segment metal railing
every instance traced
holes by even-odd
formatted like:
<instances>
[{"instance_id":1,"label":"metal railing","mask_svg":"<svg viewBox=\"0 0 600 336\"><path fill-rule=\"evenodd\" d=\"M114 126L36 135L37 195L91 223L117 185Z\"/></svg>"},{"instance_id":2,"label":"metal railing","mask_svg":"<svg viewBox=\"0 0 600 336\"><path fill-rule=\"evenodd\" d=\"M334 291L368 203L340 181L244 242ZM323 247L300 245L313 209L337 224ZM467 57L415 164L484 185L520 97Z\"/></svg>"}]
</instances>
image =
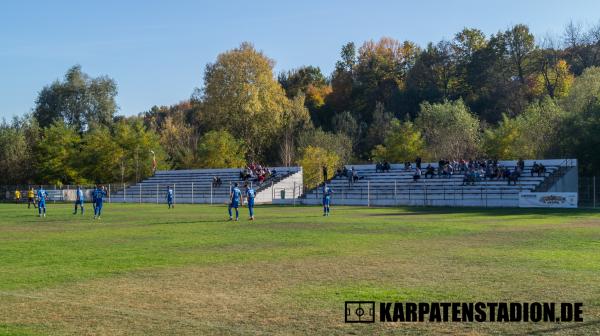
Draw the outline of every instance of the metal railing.
<instances>
[{"instance_id":1,"label":"metal railing","mask_svg":"<svg viewBox=\"0 0 600 336\"><path fill-rule=\"evenodd\" d=\"M416 185L422 182L412 182L409 186L404 179L402 182L395 180L391 181L388 187L384 187L379 183L373 187L371 181L367 180L365 185L357 186L351 185L334 190L334 199L338 199L364 201L368 207L374 202L381 201L390 201L396 203L407 202L427 204L431 201L452 201L479 200L485 207L489 201L498 200L517 200L520 192L530 190L518 181L514 189L515 184L509 184L514 188L508 189L508 185L489 186L485 185L462 185L447 181L440 181L433 185ZM305 194L305 198L319 199L323 197L323 188L321 186L312 192Z\"/></svg>"}]
</instances>

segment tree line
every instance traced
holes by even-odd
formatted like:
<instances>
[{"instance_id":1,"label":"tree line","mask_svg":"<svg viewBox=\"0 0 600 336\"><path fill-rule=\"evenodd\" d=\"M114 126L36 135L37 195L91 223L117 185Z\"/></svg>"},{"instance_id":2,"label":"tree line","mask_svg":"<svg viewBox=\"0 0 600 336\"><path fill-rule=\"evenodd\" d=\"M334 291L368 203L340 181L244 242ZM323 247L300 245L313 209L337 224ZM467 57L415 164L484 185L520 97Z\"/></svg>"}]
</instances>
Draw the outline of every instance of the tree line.
<instances>
[{"instance_id":1,"label":"tree line","mask_svg":"<svg viewBox=\"0 0 600 336\"><path fill-rule=\"evenodd\" d=\"M156 155L157 169L240 167L251 161L272 165L303 165L308 185L317 183L322 165L332 174L342 163L383 161L402 162L421 156L424 160L482 158L509 159L578 158L583 175L600 172L598 149L600 126L600 24L585 28L570 22L559 37L535 38L526 25L518 24L488 36L478 29L464 28L451 39L420 46L410 41L400 41L386 37L357 46L353 41L342 46L334 71L327 76L317 67L308 65L274 75L274 61L248 42L220 54L214 62L206 65L203 85L186 100L171 106L155 106L137 116L125 117L117 115L117 84L109 77L90 78L78 65L69 69L63 78L41 89L31 114L0 124L0 183L68 183L137 181L152 173L152 156Z\"/></svg>"}]
</instances>

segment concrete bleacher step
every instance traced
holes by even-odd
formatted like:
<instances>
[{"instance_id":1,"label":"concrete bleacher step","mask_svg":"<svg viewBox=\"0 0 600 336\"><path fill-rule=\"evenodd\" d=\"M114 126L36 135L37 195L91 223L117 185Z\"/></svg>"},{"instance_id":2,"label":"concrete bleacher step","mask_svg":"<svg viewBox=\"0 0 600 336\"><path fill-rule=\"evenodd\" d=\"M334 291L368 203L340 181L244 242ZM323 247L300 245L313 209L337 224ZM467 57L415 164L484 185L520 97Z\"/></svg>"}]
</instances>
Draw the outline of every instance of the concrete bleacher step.
<instances>
[{"instance_id":1,"label":"concrete bleacher step","mask_svg":"<svg viewBox=\"0 0 600 336\"><path fill-rule=\"evenodd\" d=\"M527 160L523 171L516 185L503 179L482 180L472 184L463 185L464 173L456 172L450 176L435 176L427 178L423 175L418 181L413 181L414 169L406 170L402 164L392 164L389 172L375 172L375 165L346 165L349 171L353 166L361 179L352 183L345 177L337 177L328 182L333 191L333 200L334 204L411 205L453 205L476 206L517 206L520 192L529 192L534 190L559 169L561 160L536 160L546 166L546 173L541 176L530 173L534 160ZM303 204L318 204L321 200L322 188L315 188L306 192L303 197ZM517 161L500 161L502 165L512 170L516 165ZM427 163L421 165L424 174ZM437 168L437 163L431 163L432 167Z\"/></svg>"},{"instance_id":2,"label":"concrete bleacher step","mask_svg":"<svg viewBox=\"0 0 600 336\"><path fill-rule=\"evenodd\" d=\"M222 203L229 200L230 186L237 181L242 189L243 181L239 181L239 175L240 169L201 169L166 171L158 171L152 176L134 185L123 187L111 194L111 201L120 202L165 203L167 187L171 186L174 190L176 203ZM270 203L275 198L281 198L280 190L286 190L288 195L294 194L293 188L297 186L298 190L302 190L302 169L298 167L272 167L278 172L276 177L266 181L261 185L251 182L257 192L256 203ZM219 176L222 183L220 187L213 187L212 182L213 176ZM299 197L300 192L296 192Z\"/></svg>"}]
</instances>

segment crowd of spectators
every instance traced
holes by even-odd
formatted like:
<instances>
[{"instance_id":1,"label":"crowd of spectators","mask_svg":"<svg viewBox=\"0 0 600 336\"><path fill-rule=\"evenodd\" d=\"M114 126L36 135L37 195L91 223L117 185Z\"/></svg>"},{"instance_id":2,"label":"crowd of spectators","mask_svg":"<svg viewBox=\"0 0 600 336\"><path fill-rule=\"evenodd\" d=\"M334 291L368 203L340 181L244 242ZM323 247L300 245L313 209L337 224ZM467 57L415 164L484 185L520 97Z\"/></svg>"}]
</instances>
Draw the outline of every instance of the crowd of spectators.
<instances>
[{"instance_id":1,"label":"crowd of spectators","mask_svg":"<svg viewBox=\"0 0 600 336\"><path fill-rule=\"evenodd\" d=\"M413 181L418 181L424 176L425 179L433 178L437 177L442 178L449 178L456 174L460 174L464 176L462 185L473 185L478 182L489 180L501 180L505 181L509 184L517 184L525 168L525 163L523 159L519 159L515 167L511 168L504 165L496 160L487 159L449 160L444 158L438 161L438 168L428 164L425 168L421 169L421 158L417 157L415 161L415 165L414 169L411 162L404 162L404 171L414 171L413 177ZM337 169L335 177L347 178L350 185L358 180L363 179L353 167L349 170L345 167ZM531 176L543 176L546 172L546 167L542 164L534 161L531 171ZM375 166L376 173L386 173L391 171L391 164L387 161L378 161Z\"/></svg>"},{"instance_id":2,"label":"crowd of spectators","mask_svg":"<svg viewBox=\"0 0 600 336\"><path fill-rule=\"evenodd\" d=\"M359 176L358 171L353 167L349 170L344 166L343 168L339 168L337 169L335 177L338 177L347 178L348 182L350 186L354 184L356 181L361 180L365 178L364 176Z\"/></svg>"},{"instance_id":3,"label":"crowd of spectators","mask_svg":"<svg viewBox=\"0 0 600 336\"><path fill-rule=\"evenodd\" d=\"M452 177L455 173L464 175L463 181L463 185L473 185L477 182L488 180L502 180L507 181L509 185L512 183L516 185L525 168L525 164L523 159L519 159L516 166L512 169L503 165L496 160L487 159L481 159L477 160L471 159L466 160L462 159L458 161L454 160L442 159L438 161L438 167L433 167L430 163L422 171L421 166L421 158L416 158L413 179L414 181L418 181L424 175L425 179L437 177L444 178ZM531 172L531 176L537 175L542 176L546 173L546 169L544 165L540 163L534 162ZM390 171L391 165L387 161L376 163L375 171L384 173ZM404 162L404 171L413 171L412 162ZM338 170L338 175L348 176L346 172Z\"/></svg>"},{"instance_id":4,"label":"crowd of spectators","mask_svg":"<svg viewBox=\"0 0 600 336\"><path fill-rule=\"evenodd\" d=\"M277 173L275 169L271 170L271 169L255 163L251 163L245 168L241 170L239 176L240 180L246 182L251 181L259 183L259 184L270 178L276 177Z\"/></svg>"},{"instance_id":5,"label":"crowd of spectators","mask_svg":"<svg viewBox=\"0 0 600 336\"><path fill-rule=\"evenodd\" d=\"M385 162L380 162L376 163L376 172L380 172L385 173L390 171L391 170L391 166L389 162L387 161L383 161Z\"/></svg>"}]
</instances>

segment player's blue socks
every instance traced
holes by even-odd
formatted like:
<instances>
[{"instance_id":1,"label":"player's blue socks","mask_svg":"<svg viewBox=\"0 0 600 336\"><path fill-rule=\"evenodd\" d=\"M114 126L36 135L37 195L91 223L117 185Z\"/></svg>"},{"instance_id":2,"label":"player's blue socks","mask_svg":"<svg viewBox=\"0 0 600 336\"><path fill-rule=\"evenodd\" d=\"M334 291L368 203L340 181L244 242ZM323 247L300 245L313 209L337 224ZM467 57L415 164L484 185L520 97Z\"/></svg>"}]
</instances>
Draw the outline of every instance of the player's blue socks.
<instances>
[{"instance_id":1,"label":"player's blue socks","mask_svg":"<svg viewBox=\"0 0 600 336\"><path fill-rule=\"evenodd\" d=\"M39 205L38 203L38 211L40 218L43 214L45 217L46 213L45 203L44 205L44 203L40 203Z\"/></svg>"},{"instance_id":2,"label":"player's blue socks","mask_svg":"<svg viewBox=\"0 0 600 336\"><path fill-rule=\"evenodd\" d=\"M230 219L232 219L232 207L228 207L228 211ZM239 218L239 213L238 208L235 208L236 216L236 220L240 219Z\"/></svg>"},{"instance_id":3,"label":"player's blue socks","mask_svg":"<svg viewBox=\"0 0 600 336\"><path fill-rule=\"evenodd\" d=\"M101 214L102 206L101 204L96 204L94 211L95 215L93 216L99 218Z\"/></svg>"}]
</instances>

